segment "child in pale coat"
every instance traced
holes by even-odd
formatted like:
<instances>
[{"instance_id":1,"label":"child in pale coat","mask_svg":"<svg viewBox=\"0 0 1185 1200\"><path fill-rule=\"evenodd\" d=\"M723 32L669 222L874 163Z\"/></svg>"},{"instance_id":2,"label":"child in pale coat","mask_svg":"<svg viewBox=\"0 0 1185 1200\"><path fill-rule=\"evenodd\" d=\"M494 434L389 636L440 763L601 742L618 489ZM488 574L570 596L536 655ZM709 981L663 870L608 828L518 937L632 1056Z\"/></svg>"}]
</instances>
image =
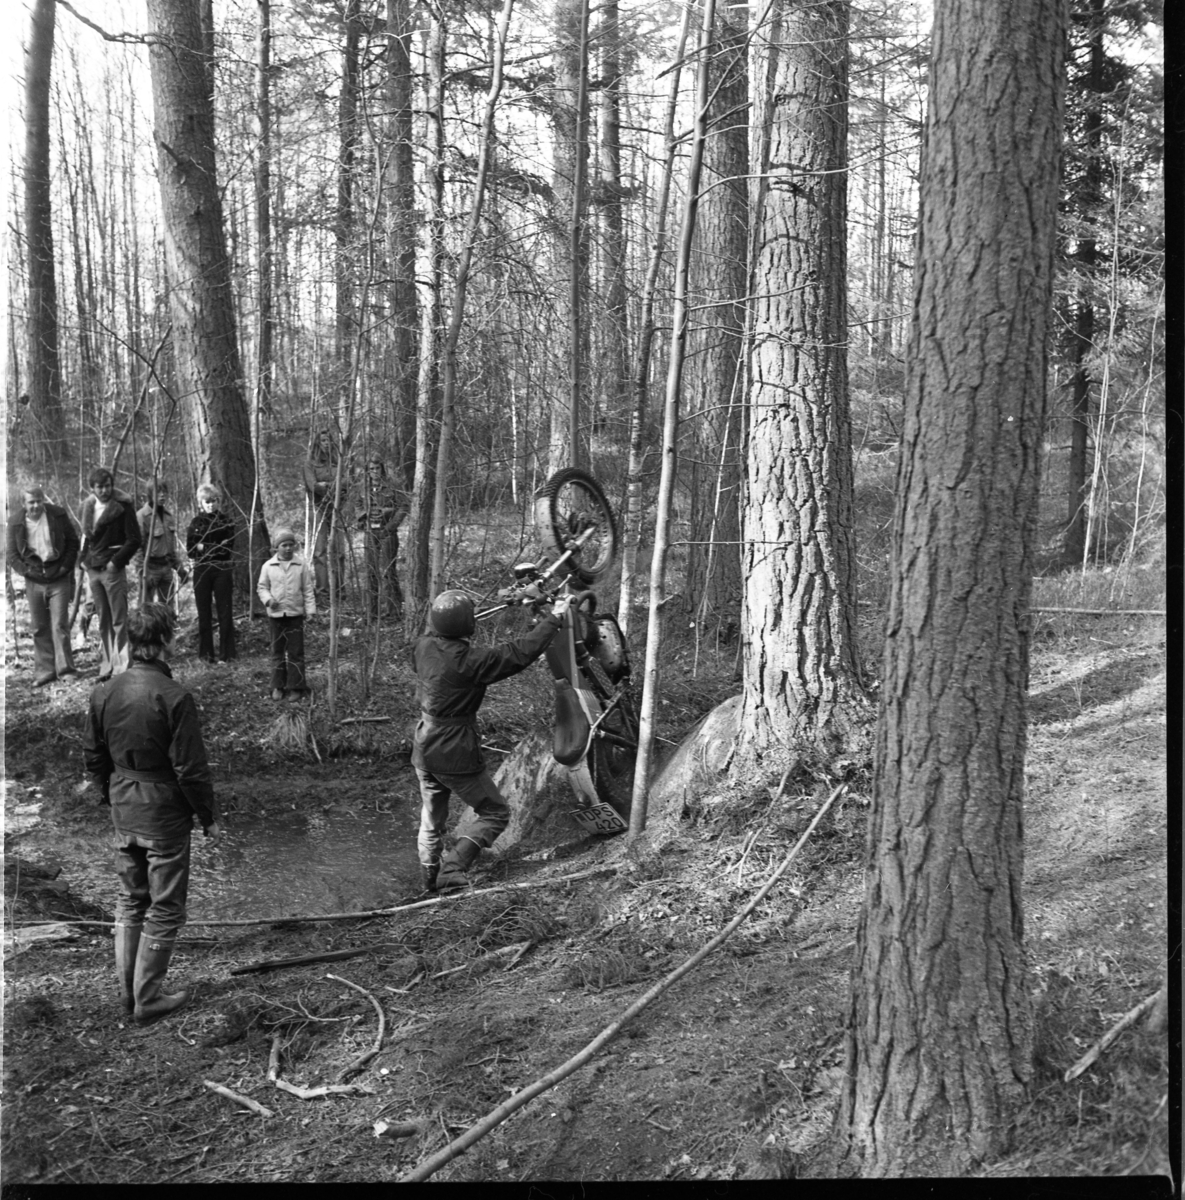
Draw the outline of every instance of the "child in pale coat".
<instances>
[{"instance_id":1,"label":"child in pale coat","mask_svg":"<svg viewBox=\"0 0 1185 1200\"><path fill-rule=\"evenodd\" d=\"M304 621L316 613L313 572L303 558L296 554L296 536L289 528L280 528L273 537L274 555L263 564L257 587L257 594L266 607L270 620L273 663L271 696L273 700L299 700L306 691L304 664Z\"/></svg>"}]
</instances>

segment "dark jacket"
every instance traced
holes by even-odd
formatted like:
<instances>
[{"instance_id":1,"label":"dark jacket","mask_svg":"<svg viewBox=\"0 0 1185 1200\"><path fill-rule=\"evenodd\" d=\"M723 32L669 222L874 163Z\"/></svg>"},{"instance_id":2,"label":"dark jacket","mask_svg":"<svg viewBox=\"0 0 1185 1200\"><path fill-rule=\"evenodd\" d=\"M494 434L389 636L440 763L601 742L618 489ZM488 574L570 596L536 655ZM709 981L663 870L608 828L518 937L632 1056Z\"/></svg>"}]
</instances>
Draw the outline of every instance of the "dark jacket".
<instances>
[{"instance_id":1,"label":"dark jacket","mask_svg":"<svg viewBox=\"0 0 1185 1200\"><path fill-rule=\"evenodd\" d=\"M141 541L139 526L132 501L121 493L116 493L99 523L94 520L95 501L93 497L89 497L83 508L83 539L82 563L92 570L102 570L110 561L118 569L124 569L140 547Z\"/></svg>"},{"instance_id":2,"label":"dark jacket","mask_svg":"<svg viewBox=\"0 0 1185 1200\"><path fill-rule=\"evenodd\" d=\"M423 714L414 732L411 764L427 771L451 774L473 774L485 769L476 719L488 685L521 672L543 653L561 625L561 618L549 613L526 637L491 647L475 647L467 640L428 635L416 639L413 652L417 683L417 697Z\"/></svg>"},{"instance_id":3,"label":"dark jacket","mask_svg":"<svg viewBox=\"0 0 1185 1200\"><path fill-rule=\"evenodd\" d=\"M199 512L192 520L187 528L186 539L187 554L196 566L208 566L227 567L231 565L235 530L233 522L221 510L211 513ZM196 548L201 543L205 548L199 552Z\"/></svg>"},{"instance_id":4,"label":"dark jacket","mask_svg":"<svg viewBox=\"0 0 1185 1200\"><path fill-rule=\"evenodd\" d=\"M162 505L145 504L138 510L137 515L141 544L141 566L145 557L149 567L162 568L166 565L173 570L181 570L182 564L177 548L175 519L171 511Z\"/></svg>"},{"instance_id":5,"label":"dark jacket","mask_svg":"<svg viewBox=\"0 0 1185 1200\"><path fill-rule=\"evenodd\" d=\"M196 705L191 694L173 678L166 663L133 661L130 668L92 690L84 738L84 767L111 803L113 823L119 833L176 841L188 834L195 814L204 829L217 820L218 810Z\"/></svg>"},{"instance_id":6,"label":"dark jacket","mask_svg":"<svg viewBox=\"0 0 1185 1200\"><path fill-rule=\"evenodd\" d=\"M356 521L358 525L388 536L396 535L399 525L407 515L408 507L400 498L394 487L385 481L373 485L367 476L359 482L359 493L356 511Z\"/></svg>"},{"instance_id":7,"label":"dark jacket","mask_svg":"<svg viewBox=\"0 0 1185 1200\"><path fill-rule=\"evenodd\" d=\"M11 568L32 582L49 583L71 575L76 565L80 547L79 536L66 510L59 506L47 503L44 507L49 524L50 538L57 555L46 564L29 549L23 508L9 517L7 533L7 556Z\"/></svg>"},{"instance_id":8,"label":"dark jacket","mask_svg":"<svg viewBox=\"0 0 1185 1200\"><path fill-rule=\"evenodd\" d=\"M303 478L307 493L318 506L332 504L334 498L338 461L338 453L335 449L325 454L316 446L304 462L303 469ZM341 485L341 497L344 502L349 489L347 473L343 470Z\"/></svg>"}]
</instances>

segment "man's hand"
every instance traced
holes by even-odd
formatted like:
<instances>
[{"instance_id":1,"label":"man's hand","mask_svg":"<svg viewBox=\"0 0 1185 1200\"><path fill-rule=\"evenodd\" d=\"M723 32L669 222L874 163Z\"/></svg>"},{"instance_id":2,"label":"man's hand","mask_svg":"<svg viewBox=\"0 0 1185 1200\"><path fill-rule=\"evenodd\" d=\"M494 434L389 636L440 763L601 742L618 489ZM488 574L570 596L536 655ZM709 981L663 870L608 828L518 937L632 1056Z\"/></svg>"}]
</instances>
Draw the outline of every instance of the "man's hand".
<instances>
[{"instance_id":1,"label":"man's hand","mask_svg":"<svg viewBox=\"0 0 1185 1200\"><path fill-rule=\"evenodd\" d=\"M563 594L557 598L554 602L552 610L553 614L558 617L563 617L571 606L572 598L571 594Z\"/></svg>"},{"instance_id":2,"label":"man's hand","mask_svg":"<svg viewBox=\"0 0 1185 1200\"><path fill-rule=\"evenodd\" d=\"M204 828L204 835L208 842L211 849L215 848L220 844L222 836L222 832L218 823L214 822Z\"/></svg>"}]
</instances>

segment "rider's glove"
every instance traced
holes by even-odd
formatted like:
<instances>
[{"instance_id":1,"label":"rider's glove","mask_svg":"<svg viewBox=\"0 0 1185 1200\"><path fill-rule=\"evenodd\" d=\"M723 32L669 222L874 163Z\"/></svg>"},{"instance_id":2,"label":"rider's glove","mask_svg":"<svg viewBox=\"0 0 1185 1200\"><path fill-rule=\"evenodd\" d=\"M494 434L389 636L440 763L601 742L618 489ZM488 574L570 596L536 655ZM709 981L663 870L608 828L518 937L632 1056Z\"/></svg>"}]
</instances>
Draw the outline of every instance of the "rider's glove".
<instances>
[{"instance_id":1,"label":"rider's glove","mask_svg":"<svg viewBox=\"0 0 1185 1200\"><path fill-rule=\"evenodd\" d=\"M554 616L561 617L567 612L571 604L572 598L570 594L565 594L558 597L555 601L552 610Z\"/></svg>"}]
</instances>

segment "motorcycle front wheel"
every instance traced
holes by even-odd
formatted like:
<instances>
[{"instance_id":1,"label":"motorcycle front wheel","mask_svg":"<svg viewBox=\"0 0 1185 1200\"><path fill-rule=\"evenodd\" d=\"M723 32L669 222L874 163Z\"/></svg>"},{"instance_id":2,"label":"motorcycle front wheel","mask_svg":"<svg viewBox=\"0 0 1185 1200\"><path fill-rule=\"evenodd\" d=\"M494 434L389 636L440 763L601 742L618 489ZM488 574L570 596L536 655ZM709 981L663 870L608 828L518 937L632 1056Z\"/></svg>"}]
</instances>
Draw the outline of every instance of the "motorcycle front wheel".
<instances>
[{"instance_id":1,"label":"motorcycle front wheel","mask_svg":"<svg viewBox=\"0 0 1185 1200\"><path fill-rule=\"evenodd\" d=\"M601 486L592 475L580 468L567 468L553 474L540 488L536 498L535 519L546 552L556 559L571 549L571 574L583 583L594 582L609 570L618 557L618 536L612 511Z\"/></svg>"}]
</instances>

